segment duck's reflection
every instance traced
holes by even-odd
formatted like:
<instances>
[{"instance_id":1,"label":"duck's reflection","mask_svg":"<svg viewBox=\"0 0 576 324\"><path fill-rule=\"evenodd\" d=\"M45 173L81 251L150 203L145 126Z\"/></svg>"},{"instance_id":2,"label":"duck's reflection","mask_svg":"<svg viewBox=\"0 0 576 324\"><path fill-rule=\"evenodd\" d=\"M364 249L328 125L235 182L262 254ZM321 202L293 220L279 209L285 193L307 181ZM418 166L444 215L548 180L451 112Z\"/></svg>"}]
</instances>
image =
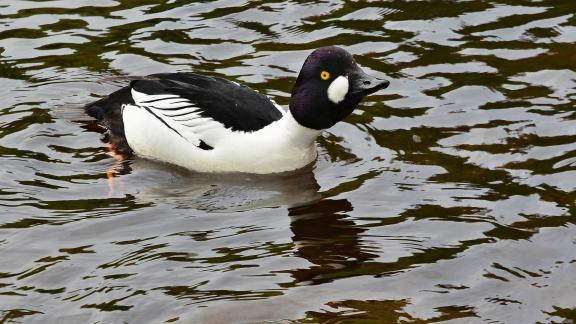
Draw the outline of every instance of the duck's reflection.
<instances>
[{"instance_id":1,"label":"duck's reflection","mask_svg":"<svg viewBox=\"0 0 576 324\"><path fill-rule=\"evenodd\" d=\"M136 196L141 201L175 205L179 208L187 208L212 212L225 212L244 211L287 206L290 219L290 227L293 234L292 239L296 248L295 254L314 264L308 268L289 270L297 283L306 282L320 282L341 276L353 276L355 271L366 261L376 258L365 245L361 245L361 235L367 229L357 225L347 214L353 210L352 204L345 199L322 198L319 184L315 178L312 166L288 173L271 175L237 174L212 174L196 173L141 159L136 159L123 164L123 176L117 179L140 189Z\"/></svg>"},{"instance_id":2,"label":"duck's reflection","mask_svg":"<svg viewBox=\"0 0 576 324\"><path fill-rule=\"evenodd\" d=\"M286 173L270 175L263 175L239 173L214 174L198 173L147 160L136 158L128 164L124 163L124 175L118 178L119 182L130 182L130 187L139 188L136 197L141 200L157 203L173 205L179 208L188 208L212 212L226 212L243 211L267 208L303 205L320 199L319 186L312 171L312 166ZM123 183L116 183L118 187Z\"/></svg>"},{"instance_id":3,"label":"duck's reflection","mask_svg":"<svg viewBox=\"0 0 576 324\"><path fill-rule=\"evenodd\" d=\"M373 259L378 256L365 251L360 243L360 234L367 230L360 227L348 218L347 213L353 210L352 204L347 199L323 199L305 206L289 208L289 214L291 218L291 228L294 235L293 240L297 248L296 254L315 265L305 269L298 269L291 272L297 282L321 282L333 278L336 272L341 275L347 273L353 276L353 271L367 260Z\"/></svg>"}]
</instances>

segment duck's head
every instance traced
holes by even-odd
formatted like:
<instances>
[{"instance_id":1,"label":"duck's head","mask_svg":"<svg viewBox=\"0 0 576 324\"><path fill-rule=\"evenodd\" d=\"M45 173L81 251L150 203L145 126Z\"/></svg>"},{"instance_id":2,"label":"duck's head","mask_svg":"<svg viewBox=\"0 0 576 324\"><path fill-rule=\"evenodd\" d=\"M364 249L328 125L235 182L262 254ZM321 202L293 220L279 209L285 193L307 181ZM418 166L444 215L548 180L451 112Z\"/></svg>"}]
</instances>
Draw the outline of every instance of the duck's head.
<instances>
[{"instance_id":1,"label":"duck's head","mask_svg":"<svg viewBox=\"0 0 576 324\"><path fill-rule=\"evenodd\" d=\"M365 96L387 87L390 82L370 76L362 71L350 53L338 46L321 47L310 54L301 69L293 89L290 101L290 111L298 123L306 127L319 130L329 128L352 113L358 104Z\"/></svg>"},{"instance_id":2,"label":"duck's head","mask_svg":"<svg viewBox=\"0 0 576 324\"><path fill-rule=\"evenodd\" d=\"M319 130L329 128L349 115L364 97L388 86L390 81L376 78L366 74L358 65L351 54L339 47L332 46L321 48L316 50L308 56L303 65L293 89L290 104L290 111L297 122L306 127Z\"/></svg>"}]
</instances>

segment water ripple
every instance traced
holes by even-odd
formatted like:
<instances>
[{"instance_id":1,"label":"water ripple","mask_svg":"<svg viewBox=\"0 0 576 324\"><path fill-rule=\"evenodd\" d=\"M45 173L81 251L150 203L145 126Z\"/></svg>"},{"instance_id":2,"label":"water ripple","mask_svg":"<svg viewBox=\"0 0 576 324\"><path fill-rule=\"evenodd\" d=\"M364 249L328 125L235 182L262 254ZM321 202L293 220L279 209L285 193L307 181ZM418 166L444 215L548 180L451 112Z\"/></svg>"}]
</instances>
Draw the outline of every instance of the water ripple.
<instances>
[{"instance_id":1,"label":"water ripple","mask_svg":"<svg viewBox=\"0 0 576 324\"><path fill-rule=\"evenodd\" d=\"M576 148L575 139L576 70L574 66L576 33L576 3L569 1L389 1L385 2L289 1L90 1L13 1L0 4L0 160L4 172L0 180L0 256L0 322L180 322L185 323L255 321L335 322L339 321L432 322L446 321L518 323L574 321L575 207ZM318 141L319 157L315 165L286 175L204 175L137 158L117 162L108 154L102 129L82 113L81 106L126 84L131 77L160 72L195 71L239 81L287 105L294 80L305 58L313 48L334 44L346 47L369 73L392 80L390 88L366 99L346 121L328 130Z\"/></svg>"}]
</instances>

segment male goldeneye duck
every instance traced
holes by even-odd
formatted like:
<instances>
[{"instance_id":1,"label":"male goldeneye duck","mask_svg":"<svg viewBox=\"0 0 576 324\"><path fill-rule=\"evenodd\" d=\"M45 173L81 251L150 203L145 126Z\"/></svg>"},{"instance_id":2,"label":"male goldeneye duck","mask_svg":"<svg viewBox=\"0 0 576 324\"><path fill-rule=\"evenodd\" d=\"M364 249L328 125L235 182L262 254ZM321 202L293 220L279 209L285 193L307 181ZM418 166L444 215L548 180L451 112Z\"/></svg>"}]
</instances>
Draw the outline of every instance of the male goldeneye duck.
<instances>
[{"instance_id":1,"label":"male goldeneye duck","mask_svg":"<svg viewBox=\"0 0 576 324\"><path fill-rule=\"evenodd\" d=\"M303 65L293 88L288 111L283 110L265 96L253 90L224 79L189 73L154 74L146 78L132 81L129 85L100 100L86 106L87 113L101 122L108 130L113 141L120 145L124 142L136 155L166 162L201 172L229 172L274 173L298 169L314 161L317 155L315 140L321 132L347 117L364 97L388 86L388 81L369 76L358 66L351 54L339 47L330 46L317 49L308 56Z\"/></svg>"}]
</instances>

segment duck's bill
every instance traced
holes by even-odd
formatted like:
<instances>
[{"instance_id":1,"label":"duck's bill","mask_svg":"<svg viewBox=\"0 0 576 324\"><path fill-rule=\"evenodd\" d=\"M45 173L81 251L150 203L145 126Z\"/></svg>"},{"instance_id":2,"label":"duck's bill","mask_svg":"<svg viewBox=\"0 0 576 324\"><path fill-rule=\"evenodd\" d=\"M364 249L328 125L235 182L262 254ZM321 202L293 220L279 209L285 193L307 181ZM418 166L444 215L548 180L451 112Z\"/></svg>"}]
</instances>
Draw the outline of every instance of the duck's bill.
<instances>
[{"instance_id":1,"label":"duck's bill","mask_svg":"<svg viewBox=\"0 0 576 324\"><path fill-rule=\"evenodd\" d=\"M349 75L350 89L347 96L351 98L355 98L367 96L380 90L388 87L390 82L387 80L377 78L369 75L364 72L360 68Z\"/></svg>"}]
</instances>

